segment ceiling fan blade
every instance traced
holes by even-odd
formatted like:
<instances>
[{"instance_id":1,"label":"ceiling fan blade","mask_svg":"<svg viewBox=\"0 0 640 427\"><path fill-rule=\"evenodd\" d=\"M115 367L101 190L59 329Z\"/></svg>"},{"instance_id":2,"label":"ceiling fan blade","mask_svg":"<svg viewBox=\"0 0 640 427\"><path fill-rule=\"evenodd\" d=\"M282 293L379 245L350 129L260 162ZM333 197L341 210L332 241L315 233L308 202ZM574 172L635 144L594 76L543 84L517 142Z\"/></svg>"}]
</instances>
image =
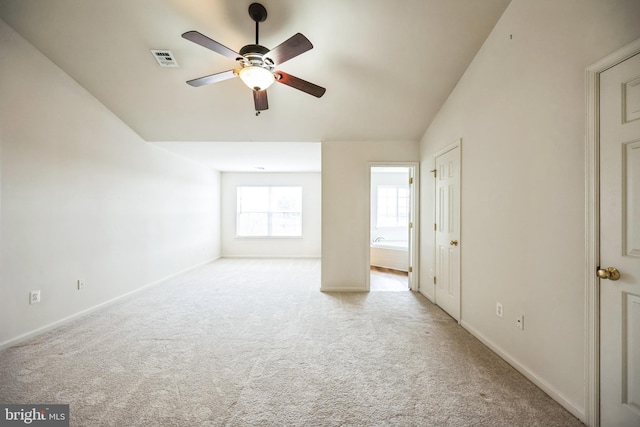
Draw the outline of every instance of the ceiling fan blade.
<instances>
[{"instance_id":1,"label":"ceiling fan blade","mask_svg":"<svg viewBox=\"0 0 640 427\"><path fill-rule=\"evenodd\" d=\"M309 40L305 36L300 33L298 33L293 36L276 47L267 53L264 57L271 59L275 65L281 64L313 48L313 46Z\"/></svg>"},{"instance_id":2,"label":"ceiling fan blade","mask_svg":"<svg viewBox=\"0 0 640 427\"><path fill-rule=\"evenodd\" d=\"M314 84L299 78L280 71L273 72L276 76L276 81L284 84L307 93L314 96L318 98L322 97L326 91L326 89Z\"/></svg>"},{"instance_id":3,"label":"ceiling fan blade","mask_svg":"<svg viewBox=\"0 0 640 427\"><path fill-rule=\"evenodd\" d=\"M220 54L228 57L234 60L241 56L241 55L229 48L211 39L196 31L189 31L182 34L182 37L186 39L202 46Z\"/></svg>"},{"instance_id":4,"label":"ceiling fan blade","mask_svg":"<svg viewBox=\"0 0 640 427\"><path fill-rule=\"evenodd\" d=\"M237 76L236 70L230 70L222 72L194 79L187 81L188 84L194 87L198 87L218 82L230 79Z\"/></svg>"},{"instance_id":5,"label":"ceiling fan blade","mask_svg":"<svg viewBox=\"0 0 640 427\"><path fill-rule=\"evenodd\" d=\"M268 91L264 90L259 91L253 90L254 103L256 112L257 111L261 111L269 109L268 108L268 103L267 92Z\"/></svg>"}]
</instances>

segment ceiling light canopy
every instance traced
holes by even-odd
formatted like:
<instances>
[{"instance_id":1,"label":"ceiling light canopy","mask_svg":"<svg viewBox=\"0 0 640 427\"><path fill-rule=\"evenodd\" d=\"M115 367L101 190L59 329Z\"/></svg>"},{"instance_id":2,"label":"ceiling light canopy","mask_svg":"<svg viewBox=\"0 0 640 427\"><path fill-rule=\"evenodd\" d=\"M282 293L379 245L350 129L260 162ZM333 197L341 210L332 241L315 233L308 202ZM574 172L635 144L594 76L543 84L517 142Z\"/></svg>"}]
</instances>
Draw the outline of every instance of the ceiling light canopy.
<instances>
[{"instance_id":1,"label":"ceiling light canopy","mask_svg":"<svg viewBox=\"0 0 640 427\"><path fill-rule=\"evenodd\" d=\"M267 89L275 80L273 73L267 69L259 66L250 66L240 69L239 76L241 79L250 89L259 91Z\"/></svg>"}]
</instances>

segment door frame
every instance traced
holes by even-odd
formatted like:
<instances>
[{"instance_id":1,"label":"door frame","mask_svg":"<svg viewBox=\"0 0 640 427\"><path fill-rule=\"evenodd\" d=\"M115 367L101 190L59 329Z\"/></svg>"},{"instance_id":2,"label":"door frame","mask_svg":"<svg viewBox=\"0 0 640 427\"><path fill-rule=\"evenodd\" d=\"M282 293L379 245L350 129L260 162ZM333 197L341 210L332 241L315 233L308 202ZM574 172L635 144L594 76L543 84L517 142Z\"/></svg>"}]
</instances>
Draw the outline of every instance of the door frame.
<instances>
[{"instance_id":1,"label":"door frame","mask_svg":"<svg viewBox=\"0 0 640 427\"><path fill-rule=\"evenodd\" d=\"M409 265L413 271L408 276L408 286L411 291L417 291L419 287L419 244L418 240L419 234L419 209L420 205L419 200L419 162L369 162L368 167L368 193L367 222L368 226L366 235L367 239L366 246L367 247L365 261L366 271L366 292L370 291L370 263L371 209L371 171L373 167L405 167L410 169L410 177L413 177L413 185L410 189L410 217L413 223L413 227L409 231L411 234L409 253L410 253Z\"/></svg>"},{"instance_id":2,"label":"door frame","mask_svg":"<svg viewBox=\"0 0 640 427\"><path fill-rule=\"evenodd\" d=\"M610 68L640 53L640 38L614 52L587 68L585 73L586 91L586 140L585 158L586 180L585 191L585 268L586 288L585 297L585 330L586 334L585 347L585 420L587 425L596 427L600 425L600 335L599 331L600 321L600 282L595 273L600 261L599 247L600 219L600 208L599 204L600 188L599 178L600 144L600 128L599 105L600 74Z\"/></svg>"},{"instance_id":3,"label":"door frame","mask_svg":"<svg viewBox=\"0 0 640 427\"><path fill-rule=\"evenodd\" d=\"M433 154L433 169L432 174L437 168L437 158L455 149L459 149L459 189L460 200L458 206L458 226L459 240L462 241L462 187L462 138L459 138L453 143L445 147ZM459 315L458 324L462 324L462 277L461 272L462 262L462 247L459 247L459 254L458 277L460 282L459 299ZM432 246L433 248L433 257L432 261L434 275L437 279L438 274L437 251L437 236L434 230ZM437 205L434 198L438 197L436 189L437 181L433 175L434 202L433 203L434 221L436 221L438 213L436 212ZM433 282L433 301L437 306L437 285Z\"/></svg>"}]
</instances>

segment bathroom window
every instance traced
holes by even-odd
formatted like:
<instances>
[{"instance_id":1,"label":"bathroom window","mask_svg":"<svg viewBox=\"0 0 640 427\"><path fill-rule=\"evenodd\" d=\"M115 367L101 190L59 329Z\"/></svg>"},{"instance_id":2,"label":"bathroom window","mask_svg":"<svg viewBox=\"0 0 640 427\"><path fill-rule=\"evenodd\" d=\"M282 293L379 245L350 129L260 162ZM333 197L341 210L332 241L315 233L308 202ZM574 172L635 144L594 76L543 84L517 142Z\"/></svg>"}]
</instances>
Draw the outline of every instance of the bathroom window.
<instances>
[{"instance_id":1,"label":"bathroom window","mask_svg":"<svg viewBox=\"0 0 640 427\"><path fill-rule=\"evenodd\" d=\"M406 227L409 219L409 186L381 185L377 187L377 214L376 225L378 228L385 227Z\"/></svg>"},{"instance_id":2,"label":"bathroom window","mask_svg":"<svg viewBox=\"0 0 640 427\"><path fill-rule=\"evenodd\" d=\"M237 219L236 236L241 237L302 237L302 187L282 186L238 186L237 191Z\"/></svg>"}]
</instances>

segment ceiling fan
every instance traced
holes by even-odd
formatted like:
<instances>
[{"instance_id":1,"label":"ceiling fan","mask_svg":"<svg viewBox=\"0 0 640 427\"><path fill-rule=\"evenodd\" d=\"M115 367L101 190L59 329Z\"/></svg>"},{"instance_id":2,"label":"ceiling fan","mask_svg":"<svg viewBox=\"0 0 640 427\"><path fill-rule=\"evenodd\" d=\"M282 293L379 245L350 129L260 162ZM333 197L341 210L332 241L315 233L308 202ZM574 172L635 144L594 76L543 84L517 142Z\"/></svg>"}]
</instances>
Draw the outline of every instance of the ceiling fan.
<instances>
[{"instance_id":1,"label":"ceiling fan","mask_svg":"<svg viewBox=\"0 0 640 427\"><path fill-rule=\"evenodd\" d=\"M326 89L314 84L279 70L275 70L276 67L293 58L313 48L311 42L302 34L298 33L271 50L259 44L259 23L265 21L267 17L267 12L264 6L258 3L252 3L248 10L250 17L256 22L256 39L255 44L249 44L241 48L239 53L211 39L196 31L185 32L181 37L234 60L238 62L240 68L221 72L187 81L189 85L197 87L230 79L238 76L253 92L254 103L257 116L261 111L269 109L266 89L274 82L279 82L319 98L324 95Z\"/></svg>"}]
</instances>

